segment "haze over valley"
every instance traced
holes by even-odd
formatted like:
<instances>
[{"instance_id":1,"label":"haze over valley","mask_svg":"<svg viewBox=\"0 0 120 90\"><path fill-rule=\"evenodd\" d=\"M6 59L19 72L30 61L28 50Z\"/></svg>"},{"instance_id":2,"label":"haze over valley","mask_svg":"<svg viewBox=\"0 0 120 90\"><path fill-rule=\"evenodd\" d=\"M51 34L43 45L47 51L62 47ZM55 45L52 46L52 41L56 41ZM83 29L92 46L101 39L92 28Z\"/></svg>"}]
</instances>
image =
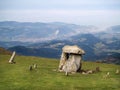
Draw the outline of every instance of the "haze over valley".
<instances>
[{"instance_id":1,"label":"haze over valley","mask_svg":"<svg viewBox=\"0 0 120 90\"><path fill-rule=\"evenodd\" d=\"M20 55L26 55L31 56L29 55L35 56L39 56L51 58L60 58L62 47L66 45L77 45L84 49L86 53L86 54L84 57L85 61L86 60L94 61L99 60L110 63L119 63L120 47L120 25L112 26L107 28L103 30L95 26L89 26L64 23L59 22L49 23L43 23L39 22L35 23L29 22L23 22L7 21L3 21L5 22L0 22L0 46L5 48L11 51L15 51Z\"/></svg>"}]
</instances>

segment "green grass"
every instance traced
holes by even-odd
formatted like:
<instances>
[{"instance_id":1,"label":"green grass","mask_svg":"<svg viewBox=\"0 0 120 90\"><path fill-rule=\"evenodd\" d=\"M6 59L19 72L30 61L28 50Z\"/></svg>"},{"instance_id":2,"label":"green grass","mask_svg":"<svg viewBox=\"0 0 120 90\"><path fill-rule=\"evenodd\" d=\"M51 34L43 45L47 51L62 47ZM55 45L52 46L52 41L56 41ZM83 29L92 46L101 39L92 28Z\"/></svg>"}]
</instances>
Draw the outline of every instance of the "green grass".
<instances>
[{"instance_id":1,"label":"green grass","mask_svg":"<svg viewBox=\"0 0 120 90\"><path fill-rule=\"evenodd\" d=\"M83 62L82 68L85 69L94 69L98 66L100 67L101 71L101 72L96 73L87 75L83 75L79 73L73 74L68 75L70 76L65 76L65 73L62 73L55 71L58 67L59 63L59 61L54 59L50 59L34 57L18 56L15 57L16 64L9 64L8 61L10 57L9 55L0 55L0 90L120 90L120 74L118 75L115 74L116 69L119 69L120 67L119 65L107 64L98 63L90 62ZM36 63L38 66L38 68L31 71L29 71L29 66ZM102 77L108 72L110 72L110 77L106 78L106 79Z\"/></svg>"}]
</instances>

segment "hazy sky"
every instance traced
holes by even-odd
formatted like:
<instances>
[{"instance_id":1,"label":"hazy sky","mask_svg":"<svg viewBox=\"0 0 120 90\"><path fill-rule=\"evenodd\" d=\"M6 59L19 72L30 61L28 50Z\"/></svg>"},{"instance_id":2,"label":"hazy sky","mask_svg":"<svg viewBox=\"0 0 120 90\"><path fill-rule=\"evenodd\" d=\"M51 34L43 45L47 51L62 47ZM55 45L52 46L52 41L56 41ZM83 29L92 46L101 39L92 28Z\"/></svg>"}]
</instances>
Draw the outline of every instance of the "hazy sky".
<instances>
[{"instance_id":1,"label":"hazy sky","mask_svg":"<svg viewBox=\"0 0 120 90\"><path fill-rule=\"evenodd\" d=\"M13 21L36 22L62 22L73 23L81 25L89 25L104 26L117 25L119 24L120 26L120 0L0 0L0 21Z\"/></svg>"}]
</instances>

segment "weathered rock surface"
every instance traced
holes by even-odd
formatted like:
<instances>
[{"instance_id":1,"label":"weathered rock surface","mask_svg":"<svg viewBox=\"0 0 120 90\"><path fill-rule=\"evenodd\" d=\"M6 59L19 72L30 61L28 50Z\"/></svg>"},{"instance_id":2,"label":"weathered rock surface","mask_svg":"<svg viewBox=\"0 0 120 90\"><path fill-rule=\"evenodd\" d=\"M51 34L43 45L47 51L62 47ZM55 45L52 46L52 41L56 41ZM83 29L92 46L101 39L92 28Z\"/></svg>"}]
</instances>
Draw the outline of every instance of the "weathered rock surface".
<instances>
[{"instance_id":1,"label":"weathered rock surface","mask_svg":"<svg viewBox=\"0 0 120 90\"><path fill-rule=\"evenodd\" d=\"M76 46L64 46L62 50L63 50L62 53L60 62L59 67L59 71L70 72L76 72L81 69L81 63L82 55L85 54L85 51L80 48L79 47L75 45Z\"/></svg>"}]
</instances>

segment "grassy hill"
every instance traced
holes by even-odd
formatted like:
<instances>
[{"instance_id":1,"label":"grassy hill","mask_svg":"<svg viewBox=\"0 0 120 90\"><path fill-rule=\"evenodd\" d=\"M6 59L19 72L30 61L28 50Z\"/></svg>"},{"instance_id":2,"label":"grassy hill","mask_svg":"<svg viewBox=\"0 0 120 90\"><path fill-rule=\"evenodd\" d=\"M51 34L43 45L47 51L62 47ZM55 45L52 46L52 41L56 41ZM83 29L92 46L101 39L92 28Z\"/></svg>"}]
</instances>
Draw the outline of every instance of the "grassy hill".
<instances>
[{"instance_id":1,"label":"grassy hill","mask_svg":"<svg viewBox=\"0 0 120 90\"><path fill-rule=\"evenodd\" d=\"M11 55L13 53L1 47L0 48L0 55Z\"/></svg>"},{"instance_id":2,"label":"grassy hill","mask_svg":"<svg viewBox=\"0 0 120 90\"><path fill-rule=\"evenodd\" d=\"M120 69L120 65L107 64L91 62L83 62L82 68L85 69L95 69L98 65L102 71L97 73L86 75L84 75L79 73L73 74L68 75L70 76L66 76L64 75L66 74L55 71L56 70L57 70L59 63L59 61L54 59L40 58L36 57L18 56L15 57L16 64L9 64L8 61L10 57L9 55L0 55L0 90L120 90L120 74L118 75L115 74L116 69ZM33 64L37 64L38 66L38 68L31 71L29 70L29 66ZM110 77L106 78L103 78L107 72L110 72Z\"/></svg>"}]
</instances>

